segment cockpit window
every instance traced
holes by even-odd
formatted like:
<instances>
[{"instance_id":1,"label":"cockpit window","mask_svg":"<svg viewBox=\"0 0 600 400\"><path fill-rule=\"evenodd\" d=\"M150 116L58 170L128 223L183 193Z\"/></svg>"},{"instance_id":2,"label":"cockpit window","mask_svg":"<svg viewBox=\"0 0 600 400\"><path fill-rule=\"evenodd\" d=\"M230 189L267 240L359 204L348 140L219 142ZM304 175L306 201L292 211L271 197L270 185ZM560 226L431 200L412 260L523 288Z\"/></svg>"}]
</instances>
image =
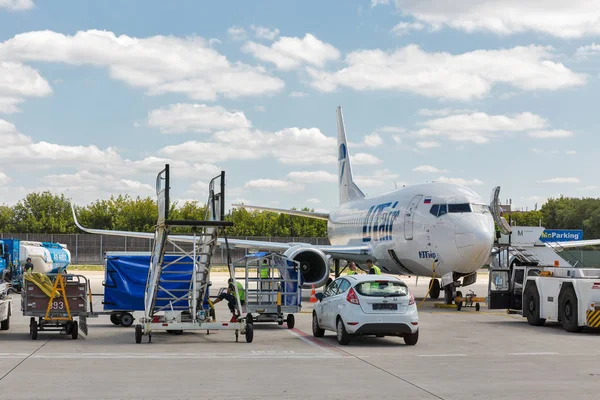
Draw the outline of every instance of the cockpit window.
<instances>
[{"instance_id":1,"label":"cockpit window","mask_svg":"<svg viewBox=\"0 0 600 400\"><path fill-rule=\"evenodd\" d=\"M439 211L438 213L438 217L446 214L447 212L447 208L446 204L442 204L444 205L440 205Z\"/></svg>"},{"instance_id":2,"label":"cockpit window","mask_svg":"<svg viewBox=\"0 0 600 400\"><path fill-rule=\"evenodd\" d=\"M473 212L478 213L484 214L490 212L490 209L488 205L482 204L471 204L471 208Z\"/></svg>"},{"instance_id":3,"label":"cockpit window","mask_svg":"<svg viewBox=\"0 0 600 400\"><path fill-rule=\"evenodd\" d=\"M471 212L471 209L470 204L466 203L462 204L448 204L448 212L451 213L462 213Z\"/></svg>"},{"instance_id":4,"label":"cockpit window","mask_svg":"<svg viewBox=\"0 0 600 400\"><path fill-rule=\"evenodd\" d=\"M439 208L439 206L440 205L436 204L431 207L430 212L431 214L437 217Z\"/></svg>"}]
</instances>

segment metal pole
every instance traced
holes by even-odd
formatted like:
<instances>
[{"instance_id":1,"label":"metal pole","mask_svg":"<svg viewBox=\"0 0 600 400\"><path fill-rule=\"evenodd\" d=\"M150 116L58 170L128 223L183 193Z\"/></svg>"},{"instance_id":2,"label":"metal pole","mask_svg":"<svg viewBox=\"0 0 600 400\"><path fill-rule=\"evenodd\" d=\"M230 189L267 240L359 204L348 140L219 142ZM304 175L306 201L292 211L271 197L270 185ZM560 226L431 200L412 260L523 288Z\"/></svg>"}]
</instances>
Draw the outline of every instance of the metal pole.
<instances>
[{"instance_id":1,"label":"metal pole","mask_svg":"<svg viewBox=\"0 0 600 400\"><path fill-rule=\"evenodd\" d=\"M100 235L100 255L99 260L100 264L102 264L103 244L103 237L104 236Z\"/></svg>"},{"instance_id":2,"label":"metal pole","mask_svg":"<svg viewBox=\"0 0 600 400\"><path fill-rule=\"evenodd\" d=\"M340 265L340 261L339 259L335 259L334 262L335 271L335 275L336 279L338 278L340 274L340 269L339 271Z\"/></svg>"},{"instance_id":3,"label":"metal pole","mask_svg":"<svg viewBox=\"0 0 600 400\"><path fill-rule=\"evenodd\" d=\"M78 259L78 238L79 234L76 234L75 241L75 263L78 264L79 264Z\"/></svg>"},{"instance_id":4,"label":"metal pole","mask_svg":"<svg viewBox=\"0 0 600 400\"><path fill-rule=\"evenodd\" d=\"M127 249L127 237L124 237L125 242L124 249L126 250L124 250L126 253Z\"/></svg>"}]
</instances>

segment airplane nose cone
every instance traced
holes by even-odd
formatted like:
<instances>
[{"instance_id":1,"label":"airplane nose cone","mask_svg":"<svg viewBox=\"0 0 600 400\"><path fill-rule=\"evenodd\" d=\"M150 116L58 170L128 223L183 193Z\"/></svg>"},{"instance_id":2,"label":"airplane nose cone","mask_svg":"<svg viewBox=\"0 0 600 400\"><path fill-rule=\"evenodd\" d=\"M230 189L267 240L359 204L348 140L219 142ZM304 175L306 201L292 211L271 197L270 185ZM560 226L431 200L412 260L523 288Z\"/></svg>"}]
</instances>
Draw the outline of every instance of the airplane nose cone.
<instances>
[{"instance_id":1,"label":"airplane nose cone","mask_svg":"<svg viewBox=\"0 0 600 400\"><path fill-rule=\"evenodd\" d=\"M455 226L455 239L457 248L465 263L465 268L478 268L484 265L490 254L494 239L494 225L490 215L471 213L473 214L465 214L462 218L458 220Z\"/></svg>"}]
</instances>

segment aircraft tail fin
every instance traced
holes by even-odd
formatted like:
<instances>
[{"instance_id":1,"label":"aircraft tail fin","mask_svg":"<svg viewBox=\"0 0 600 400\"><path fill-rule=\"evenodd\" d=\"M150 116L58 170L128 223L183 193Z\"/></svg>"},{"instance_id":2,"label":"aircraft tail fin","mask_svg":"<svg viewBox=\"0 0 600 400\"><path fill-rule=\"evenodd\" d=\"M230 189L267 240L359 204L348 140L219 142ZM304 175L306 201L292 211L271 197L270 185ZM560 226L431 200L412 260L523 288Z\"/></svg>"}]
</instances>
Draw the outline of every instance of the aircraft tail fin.
<instances>
[{"instance_id":1,"label":"aircraft tail fin","mask_svg":"<svg viewBox=\"0 0 600 400\"><path fill-rule=\"evenodd\" d=\"M354 182L352 173L345 129L341 107L339 105L336 110L337 118L337 128L338 152L338 167L339 189L339 198L340 204L342 204L350 201L359 200L365 197L363 193Z\"/></svg>"}]
</instances>

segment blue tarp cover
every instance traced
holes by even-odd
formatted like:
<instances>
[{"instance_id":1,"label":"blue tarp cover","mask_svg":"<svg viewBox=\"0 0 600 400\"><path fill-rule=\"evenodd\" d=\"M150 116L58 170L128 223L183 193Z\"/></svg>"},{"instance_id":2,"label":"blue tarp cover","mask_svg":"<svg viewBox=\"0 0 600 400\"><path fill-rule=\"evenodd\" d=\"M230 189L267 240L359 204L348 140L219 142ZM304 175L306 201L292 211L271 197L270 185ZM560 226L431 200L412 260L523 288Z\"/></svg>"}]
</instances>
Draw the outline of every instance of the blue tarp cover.
<instances>
[{"instance_id":1,"label":"blue tarp cover","mask_svg":"<svg viewBox=\"0 0 600 400\"><path fill-rule=\"evenodd\" d=\"M107 256L105 277L104 300L104 310L111 310L144 311L144 296L150 261L150 254L146 255ZM175 289L189 289L189 283L192 273L192 258L186 257L176 264L169 266L167 270L183 272L179 274L168 274L168 280L187 280L188 283L160 283L166 290ZM165 255L164 260L165 264L172 261L181 256ZM163 291L159 291L157 297L170 297ZM189 303L185 300L172 304L185 306ZM163 300L155 303L159 307L169 303ZM182 296L185 292L172 292L176 296Z\"/></svg>"}]
</instances>

